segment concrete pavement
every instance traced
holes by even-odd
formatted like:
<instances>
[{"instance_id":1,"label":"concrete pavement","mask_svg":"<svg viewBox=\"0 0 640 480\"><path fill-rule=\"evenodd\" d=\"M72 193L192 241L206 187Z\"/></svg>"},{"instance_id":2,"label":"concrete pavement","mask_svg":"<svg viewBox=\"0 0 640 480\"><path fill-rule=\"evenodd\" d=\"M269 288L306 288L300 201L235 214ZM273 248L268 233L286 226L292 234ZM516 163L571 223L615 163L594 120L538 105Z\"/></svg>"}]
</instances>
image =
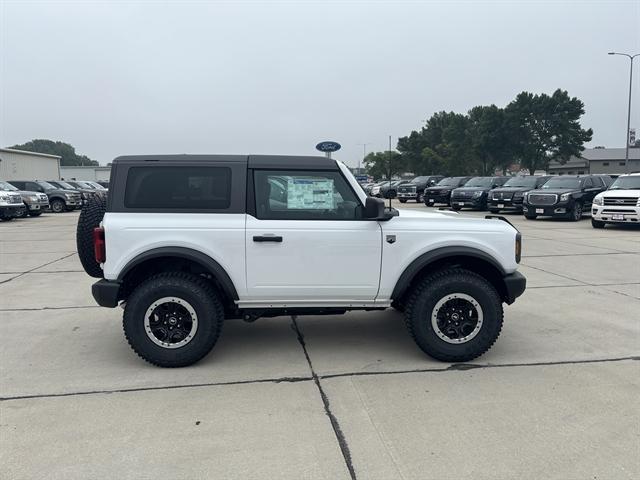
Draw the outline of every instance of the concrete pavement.
<instances>
[{"instance_id":1,"label":"concrete pavement","mask_svg":"<svg viewBox=\"0 0 640 480\"><path fill-rule=\"evenodd\" d=\"M592 229L588 219L576 223L551 220L527 221L517 214L507 216L524 234L522 270L530 282L526 295L505 309L504 331L492 350L468 366L452 366L425 357L411 341L397 312L355 312L342 316L264 319L252 324L228 321L214 351L199 364L185 369L161 369L145 364L130 350L121 332L121 310L97 308L90 295L91 278L84 274L75 252L76 212L0 223L0 321L6 341L0 343L0 459L3 478L118 478L467 479L625 479L640 478L640 230L625 228ZM406 203L402 208L427 208Z\"/></svg>"}]
</instances>

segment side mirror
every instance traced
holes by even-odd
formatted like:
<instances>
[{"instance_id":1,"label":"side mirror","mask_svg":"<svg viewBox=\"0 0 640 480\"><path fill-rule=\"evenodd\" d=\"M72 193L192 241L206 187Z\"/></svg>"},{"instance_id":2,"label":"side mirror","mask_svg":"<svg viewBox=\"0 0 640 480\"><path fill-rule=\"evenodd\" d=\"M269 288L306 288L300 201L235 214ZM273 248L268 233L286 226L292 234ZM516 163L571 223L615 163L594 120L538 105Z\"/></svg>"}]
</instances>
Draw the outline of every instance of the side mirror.
<instances>
[{"instance_id":1,"label":"side mirror","mask_svg":"<svg viewBox=\"0 0 640 480\"><path fill-rule=\"evenodd\" d=\"M384 200L374 197L367 197L365 203L364 215L366 219L374 220L383 221L389 220L393 215L389 212L385 212Z\"/></svg>"}]
</instances>

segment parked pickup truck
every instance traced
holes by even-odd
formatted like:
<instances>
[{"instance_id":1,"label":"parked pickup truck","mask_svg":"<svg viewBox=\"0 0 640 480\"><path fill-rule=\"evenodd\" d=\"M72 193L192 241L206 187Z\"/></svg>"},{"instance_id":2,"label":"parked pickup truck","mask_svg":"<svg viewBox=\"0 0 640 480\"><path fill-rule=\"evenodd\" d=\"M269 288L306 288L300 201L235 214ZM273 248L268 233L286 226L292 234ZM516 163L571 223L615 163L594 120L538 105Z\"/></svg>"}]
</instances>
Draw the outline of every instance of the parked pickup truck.
<instances>
[{"instance_id":1,"label":"parked pickup truck","mask_svg":"<svg viewBox=\"0 0 640 480\"><path fill-rule=\"evenodd\" d=\"M106 307L124 306L123 331L134 352L153 364L166 367L188 366L205 356L216 343L225 319L240 318L250 322L262 317L338 314L351 310L381 310L391 307L403 312L410 335L426 354L446 362L467 362L486 352L498 338L503 322L503 303L511 304L525 291L526 279L517 271L521 250L521 234L500 216L487 219L463 217L454 212L385 209L383 200L366 196L345 164L325 157L195 155L152 155L115 158L112 164L109 195L106 201L92 197L79 216L77 237L79 257L87 273L101 279L91 287L97 304Z\"/></svg>"}]
</instances>

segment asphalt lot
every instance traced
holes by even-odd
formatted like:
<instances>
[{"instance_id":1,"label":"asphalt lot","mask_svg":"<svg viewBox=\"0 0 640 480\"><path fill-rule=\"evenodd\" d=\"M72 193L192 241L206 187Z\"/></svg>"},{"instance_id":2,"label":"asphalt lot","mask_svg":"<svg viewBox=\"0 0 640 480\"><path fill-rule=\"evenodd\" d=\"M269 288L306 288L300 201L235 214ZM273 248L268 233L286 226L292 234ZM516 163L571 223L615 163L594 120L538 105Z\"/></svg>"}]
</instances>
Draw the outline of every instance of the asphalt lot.
<instances>
[{"instance_id":1,"label":"asphalt lot","mask_svg":"<svg viewBox=\"0 0 640 480\"><path fill-rule=\"evenodd\" d=\"M144 363L130 350L122 334L120 309L97 308L89 291L94 280L83 272L74 250L77 212L0 223L0 312L3 340L0 347L0 477L9 479L132 478L352 479L640 479L640 230L625 228L593 229L587 217L579 223L549 220L527 221L519 215L507 215L524 233L522 272L528 277L528 291L513 305L506 308L503 333L492 350L468 366L452 366L426 358L411 341L398 312L355 312L343 316L264 319L252 324L228 321L215 350L199 364L185 369L160 369ZM408 203L403 208L427 208Z\"/></svg>"}]
</instances>

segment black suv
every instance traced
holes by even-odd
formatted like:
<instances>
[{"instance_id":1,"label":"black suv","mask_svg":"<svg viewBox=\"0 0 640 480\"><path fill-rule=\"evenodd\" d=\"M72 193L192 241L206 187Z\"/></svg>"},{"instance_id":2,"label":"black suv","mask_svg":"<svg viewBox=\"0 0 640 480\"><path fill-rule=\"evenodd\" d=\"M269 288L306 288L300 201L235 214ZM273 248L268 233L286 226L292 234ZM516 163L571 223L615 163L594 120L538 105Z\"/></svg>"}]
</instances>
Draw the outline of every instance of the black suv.
<instances>
[{"instance_id":1,"label":"black suv","mask_svg":"<svg viewBox=\"0 0 640 480\"><path fill-rule=\"evenodd\" d=\"M581 220L584 211L589 211L594 197L599 193L607 189L611 182L611 178L603 175L585 175L583 176L560 176L549 179L540 189L531 191L524 195L523 206L524 215L528 219L534 219L538 216L547 216L565 218L575 221Z\"/></svg>"},{"instance_id":2,"label":"black suv","mask_svg":"<svg viewBox=\"0 0 640 480\"><path fill-rule=\"evenodd\" d=\"M491 213L498 213L502 210L508 210L520 212L523 210L523 199L525 194L529 191L537 189L546 183L552 177L548 176L517 176L509 179L502 187L492 190L489 196L488 203L488 207Z\"/></svg>"},{"instance_id":3,"label":"black suv","mask_svg":"<svg viewBox=\"0 0 640 480\"><path fill-rule=\"evenodd\" d=\"M469 176L462 176L458 177L448 177L441 180L433 187L429 187L424 190L424 203L428 206L433 206L437 203L444 204L448 206L450 202L451 192L455 189L465 185L473 177Z\"/></svg>"},{"instance_id":4,"label":"black suv","mask_svg":"<svg viewBox=\"0 0 640 480\"><path fill-rule=\"evenodd\" d=\"M451 192L450 204L453 210L459 210L465 207L481 210L487 210L488 195L491 190L504 184L508 179L508 177L473 177L462 187L455 189Z\"/></svg>"},{"instance_id":5,"label":"black suv","mask_svg":"<svg viewBox=\"0 0 640 480\"><path fill-rule=\"evenodd\" d=\"M423 203L423 195L425 188L427 188L435 185L445 177L441 175L433 175L431 176L420 176L416 177L409 182L398 186L397 191L397 197L401 203L405 203L409 200L414 200L418 203Z\"/></svg>"},{"instance_id":6,"label":"black suv","mask_svg":"<svg viewBox=\"0 0 640 480\"><path fill-rule=\"evenodd\" d=\"M8 182L21 190L24 190L45 193L49 200L50 209L55 213L60 213L64 211L71 211L82 206L82 199L79 193L61 189L45 181L28 181L12 180Z\"/></svg>"}]
</instances>

